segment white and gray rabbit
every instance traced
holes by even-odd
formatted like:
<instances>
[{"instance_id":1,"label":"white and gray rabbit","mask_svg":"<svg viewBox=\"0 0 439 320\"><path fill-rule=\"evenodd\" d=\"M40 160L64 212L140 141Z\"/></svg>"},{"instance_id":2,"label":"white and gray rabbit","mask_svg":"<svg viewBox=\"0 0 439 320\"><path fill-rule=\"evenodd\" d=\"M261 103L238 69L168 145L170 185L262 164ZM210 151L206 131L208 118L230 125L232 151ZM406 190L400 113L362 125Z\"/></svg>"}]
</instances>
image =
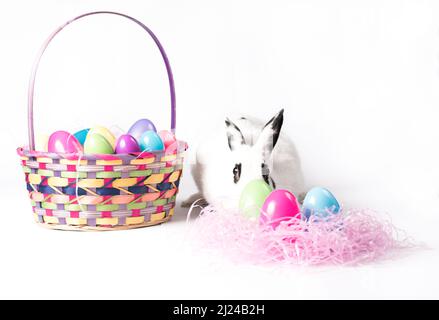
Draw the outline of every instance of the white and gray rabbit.
<instances>
[{"instance_id":1,"label":"white and gray rabbit","mask_svg":"<svg viewBox=\"0 0 439 320\"><path fill-rule=\"evenodd\" d=\"M204 198L207 203L220 206L229 209L237 209L241 192L248 182L257 179L262 179L275 188L287 189L300 197L304 191L304 181L299 157L296 148L290 139L281 133L284 118L283 109L267 123L248 117L226 118L224 130L215 131L211 136L206 136L196 150L195 162L191 168L194 179L200 193L192 196L183 204L187 206L199 198Z\"/></svg>"}]
</instances>

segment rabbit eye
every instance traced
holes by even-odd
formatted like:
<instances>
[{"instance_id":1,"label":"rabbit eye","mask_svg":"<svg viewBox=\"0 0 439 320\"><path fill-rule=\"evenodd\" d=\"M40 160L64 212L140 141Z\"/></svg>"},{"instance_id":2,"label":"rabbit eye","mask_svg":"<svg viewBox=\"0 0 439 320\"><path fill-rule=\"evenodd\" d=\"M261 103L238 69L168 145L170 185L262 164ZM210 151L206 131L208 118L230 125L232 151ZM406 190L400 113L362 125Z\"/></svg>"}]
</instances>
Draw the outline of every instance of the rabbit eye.
<instances>
[{"instance_id":1,"label":"rabbit eye","mask_svg":"<svg viewBox=\"0 0 439 320\"><path fill-rule=\"evenodd\" d=\"M236 164L233 170L234 183L236 184L239 180L241 175L241 167L242 167L241 163L237 164Z\"/></svg>"}]
</instances>

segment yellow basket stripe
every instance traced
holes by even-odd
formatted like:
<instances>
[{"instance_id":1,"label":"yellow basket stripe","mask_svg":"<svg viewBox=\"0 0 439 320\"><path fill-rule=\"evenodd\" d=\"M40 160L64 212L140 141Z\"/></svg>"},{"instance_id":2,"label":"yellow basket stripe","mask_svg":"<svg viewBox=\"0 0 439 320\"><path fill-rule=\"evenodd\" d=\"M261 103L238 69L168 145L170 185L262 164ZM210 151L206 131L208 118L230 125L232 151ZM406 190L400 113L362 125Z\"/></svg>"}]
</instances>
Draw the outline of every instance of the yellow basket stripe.
<instances>
[{"instance_id":1,"label":"yellow basket stripe","mask_svg":"<svg viewBox=\"0 0 439 320\"><path fill-rule=\"evenodd\" d=\"M97 218L96 220L96 224L99 225L113 225L113 226L118 224L118 218L116 217L112 218Z\"/></svg>"},{"instance_id":2,"label":"yellow basket stripe","mask_svg":"<svg viewBox=\"0 0 439 320\"><path fill-rule=\"evenodd\" d=\"M84 159L82 160L73 160L65 159L61 159L60 162L60 164L71 165L78 165L79 162L79 165L87 165L88 161Z\"/></svg>"},{"instance_id":3,"label":"yellow basket stripe","mask_svg":"<svg viewBox=\"0 0 439 320\"><path fill-rule=\"evenodd\" d=\"M59 221L57 217L51 216L44 216L44 222L46 223L59 224Z\"/></svg>"},{"instance_id":4,"label":"yellow basket stripe","mask_svg":"<svg viewBox=\"0 0 439 320\"><path fill-rule=\"evenodd\" d=\"M160 183L162 182L164 178L164 174L153 174L147 178L144 182L145 185L150 184L155 184Z\"/></svg>"},{"instance_id":5,"label":"yellow basket stripe","mask_svg":"<svg viewBox=\"0 0 439 320\"><path fill-rule=\"evenodd\" d=\"M113 181L112 185L117 188L118 187L129 187L135 185L137 182L137 178L124 178L122 179L118 179Z\"/></svg>"},{"instance_id":6,"label":"yellow basket stripe","mask_svg":"<svg viewBox=\"0 0 439 320\"><path fill-rule=\"evenodd\" d=\"M69 203L69 196L67 195L52 194L51 196L50 194L50 202L55 203L63 204L68 203Z\"/></svg>"},{"instance_id":7,"label":"yellow basket stripe","mask_svg":"<svg viewBox=\"0 0 439 320\"><path fill-rule=\"evenodd\" d=\"M67 178L55 177L51 177L49 178L48 179L48 183L50 186L63 187L68 186L68 180Z\"/></svg>"},{"instance_id":8,"label":"yellow basket stripe","mask_svg":"<svg viewBox=\"0 0 439 320\"><path fill-rule=\"evenodd\" d=\"M28 175L29 183L32 184L37 184L41 183L41 176L37 174L30 174Z\"/></svg>"},{"instance_id":9,"label":"yellow basket stripe","mask_svg":"<svg viewBox=\"0 0 439 320\"><path fill-rule=\"evenodd\" d=\"M155 222L161 220L165 218L165 212L160 212L162 213L151 214L151 222Z\"/></svg>"},{"instance_id":10,"label":"yellow basket stripe","mask_svg":"<svg viewBox=\"0 0 439 320\"><path fill-rule=\"evenodd\" d=\"M85 218L66 218L66 223L70 225L86 225L87 223L87 219Z\"/></svg>"},{"instance_id":11,"label":"yellow basket stripe","mask_svg":"<svg viewBox=\"0 0 439 320\"><path fill-rule=\"evenodd\" d=\"M154 162L155 160L155 159L153 156L152 158L136 159L131 160L131 162L130 163L134 165L150 164Z\"/></svg>"},{"instance_id":12,"label":"yellow basket stripe","mask_svg":"<svg viewBox=\"0 0 439 320\"><path fill-rule=\"evenodd\" d=\"M81 199L78 202L85 205L95 205L101 203L103 200L104 199L103 196L93 196L85 195L79 198Z\"/></svg>"},{"instance_id":13,"label":"yellow basket stripe","mask_svg":"<svg viewBox=\"0 0 439 320\"><path fill-rule=\"evenodd\" d=\"M125 204L129 203L135 199L135 196L133 195L116 195L111 198L111 202L114 204Z\"/></svg>"},{"instance_id":14,"label":"yellow basket stripe","mask_svg":"<svg viewBox=\"0 0 439 320\"><path fill-rule=\"evenodd\" d=\"M82 188L96 188L103 187L104 185L104 180L102 179L83 179L78 182L78 186Z\"/></svg>"},{"instance_id":15,"label":"yellow basket stripe","mask_svg":"<svg viewBox=\"0 0 439 320\"><path fill-rule=\"evenodd\" d=\"M30 195L30 198L35 201L40 202L42 202L44 199L44 195L42 193L38 192L32 191Z\"/></svg>"},{"instance_id":16,"label":"yellow basket stripe","mask_svg":"<svg viewBox=\"0 0 439 320\"><path fill-rule=\"evenodd\" d=\"M169 216L173 216L174 212L174 208L171 208L169 212Z\"/></svg>"},{"instance_id":17,"label":"yellow basket stripe","mask_svg":"<svg viewBox=\"0 0 439 320\"><path fill-rule=\"evenodd\" d=\"M36 160L37 162L42 163L53 163L53 160L51 158L43 157L38 157Z\"/></svg>"},{"instance_id":18,"label":"yellow basket stripe","mask_svg":"<svg viewBox=\"0 0 439 320\"><path fill-rule=\"evenodd\" d=\"M139 224L144 223L144 218L146 217L142 216L138 216L140 217L127 217L126 220L126 224L128 225Z\"/></svg>"},{"instance_id":19,"label":"yellow basket stripe","mask_svg":"<svg viewBox=\"0 0 439 320\"><path fill-rule=\"evenodd\" d=\"M169 182L173 182L177 181L180 176L181 171L176 171L172 173L169 177Z\"/></svg>"},{"instance_id":20,"label":"yellow basket stripe","mask_svg":"<svg viewBox=\"0 0 439 320\"><path fill-rule=\"evenodd\" d=\"M96 160L96 165L105 165L103 166L110 165L122 165L123 163L123 161L121 160Z\"/></svg>"},{"instance_id":21,"label":"yellow basket stripe","mask_svg":"<svg viewBox=\"0 0 439 320\"><path fill-rule=\"evenodd\" d=\"M176 159L177 157L177 155L173 155L175 154L171 155L167 155L162 157L161 160L162 162L167 161L172 161Z\"/></svg>"}]
</instances>

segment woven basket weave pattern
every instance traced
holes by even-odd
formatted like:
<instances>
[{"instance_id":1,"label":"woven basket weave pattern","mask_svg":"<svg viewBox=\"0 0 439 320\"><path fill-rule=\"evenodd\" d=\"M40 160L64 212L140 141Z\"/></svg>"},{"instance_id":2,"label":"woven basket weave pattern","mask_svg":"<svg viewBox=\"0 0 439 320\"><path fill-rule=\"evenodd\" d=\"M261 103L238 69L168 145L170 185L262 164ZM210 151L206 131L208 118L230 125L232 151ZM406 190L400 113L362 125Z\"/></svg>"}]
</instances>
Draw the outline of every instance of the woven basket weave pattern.
<instances>
[{"instance_id":1,"label":"woven basket weave pattern","mask_svg":"<svg viewBox=\"0 0 439 320\"><path fill-rule=\"evenodd\" d=\"M46 224L96 228L135 227L160 223L169 219L173 214L178 187L182 172L184 146L182 150L174 154L154 153L141 154L141 157L132 155L101 155L105 158L100 160L99 155L83 156L74 155L64 158L58 154L30 152L22 148L18 149L35 218L37 222Z\"/></svg>"},{"instance_id":2,"label":"woven basket weave pattern","mask_svg":"<svg viewBox=\"0 0 439 320\"><path fill-rule=\"evenodd\" d=\"M152 225L168 221L173 214L180 179L182 172L183 154L187 147L186 143L179 141L165 151L145 152L138 154L61 154L35 151L35 144L33 112L35 80L40 60L51 42L60 31L75 21L91 16L104 14L125 18L141 27L155 43L161 54L168 75L171 103L171 132L175 133L176 125L176 101L174 81L170 63L165 51L159 40L149 28L137 19L121 13L108 11L96 11L80 15L64 23L53 32L42 45L32 70L28 92L28 124L29 148L17 148L25 175L26 182L33 209L35 221L57 229L76 230L105 230L126 229Z\"/></svg>"}]
</instances>

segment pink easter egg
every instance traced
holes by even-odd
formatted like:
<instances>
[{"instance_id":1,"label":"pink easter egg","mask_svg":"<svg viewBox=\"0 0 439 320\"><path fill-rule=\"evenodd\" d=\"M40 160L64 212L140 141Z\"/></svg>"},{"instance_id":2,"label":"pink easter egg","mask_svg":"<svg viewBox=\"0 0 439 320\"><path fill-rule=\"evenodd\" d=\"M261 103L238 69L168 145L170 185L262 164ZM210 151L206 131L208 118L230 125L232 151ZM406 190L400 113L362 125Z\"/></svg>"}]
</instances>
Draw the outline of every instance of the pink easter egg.
<instances>
[{"instance_id":1,"label":"pink easter egg","mask_svg":"<svg viewBox=\"0 0 439 320\"><path fill-rule=\"evenodd\" d=\"M167 130L162 130L158 132L159 137L161 138L164 144L165 148L167 148L171 145L175 143L176 141L175 135L171 132Z\"/></svg>"},{"instance_id":2,"label":"pink easter egg","mask_svg":"<svg viewBox=\"0 0 439 320\"><path fill-rule=\"evenodd\" d=\"M261 225L271 225L274 229L278 227L281 221L288 220L292 218L300 219L301 215L300 210L300 206L295 196L287 190L279 189L271 192L266 199L261 209L260 222Z\"/></svg>"},{"instance_id":3,"label":"pink easter egg","mask_svg":"<svg viewBox=\"0 0 439 320\"><path fill-rule=\"evenodd\" d=\"M48 152L61 153L75 153L82 152L83 148L79 141L77 140L75 136L65 131L57 131L51 134L48 141Z\"/></svg>"},{"instance_id":4,"label":"pink easter egg","mask_svg":"<svg viewBox=\"0 0 439 320\"><path fill-rule=\"evenodd\" d=\"M116 143L116 147L115 150L117 154L124 154L131 153L140 152L140 148L135 138L128 134L122 134L118 139Z\"/></svg>"}]
</instances>

